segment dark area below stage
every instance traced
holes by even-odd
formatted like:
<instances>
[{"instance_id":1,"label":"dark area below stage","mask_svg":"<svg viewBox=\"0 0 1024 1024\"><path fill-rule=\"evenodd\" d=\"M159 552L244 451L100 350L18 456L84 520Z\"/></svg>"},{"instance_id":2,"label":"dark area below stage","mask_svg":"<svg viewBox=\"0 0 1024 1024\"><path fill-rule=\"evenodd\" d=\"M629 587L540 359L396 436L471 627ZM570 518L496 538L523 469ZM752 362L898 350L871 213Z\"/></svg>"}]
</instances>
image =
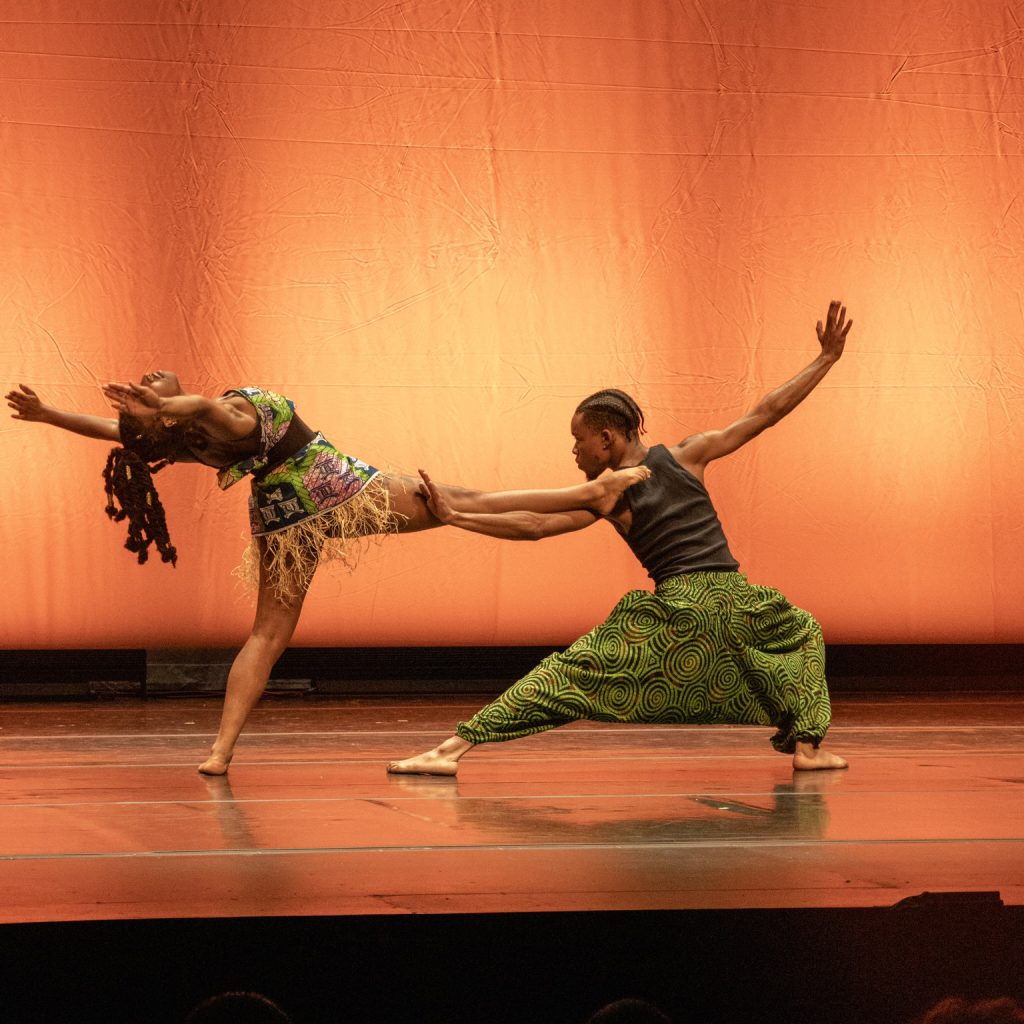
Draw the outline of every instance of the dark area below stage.
<instances>
[{"instance_id":1,"label":"dark area below stage","mask_svg":"<svg viewBox=\"0 0 1024 1024\"><path fill-rule=\"evenodd\" d=\"M0 927L0 956L4 977L4 1019L8 1022L93 1020L176 1024L196 1002L224 989L257 990L276 1000L300 1024L383 1022L394 1024L583 1024L591 1012L611 1000L634 995L661 1005L676 1024L776 1024L780 1019L837 1024L902 1024L944 995L1024 997L1020 964L1024 941L1024 910L975 894L947 894L917 905L882 909L776 910L180 920L11 925Z\"/></svg>"}]
</instances>

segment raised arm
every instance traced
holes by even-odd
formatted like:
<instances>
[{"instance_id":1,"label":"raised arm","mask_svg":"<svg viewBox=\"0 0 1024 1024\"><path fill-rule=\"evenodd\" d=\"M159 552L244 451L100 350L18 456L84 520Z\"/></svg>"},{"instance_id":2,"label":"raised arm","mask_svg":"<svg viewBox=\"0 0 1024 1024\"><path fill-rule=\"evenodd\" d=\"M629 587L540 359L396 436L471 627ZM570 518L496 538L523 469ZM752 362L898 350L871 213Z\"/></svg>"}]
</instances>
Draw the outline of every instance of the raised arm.
<instances>
[{"instance_id":1,"label":"raised arm","mask_svg":"<svg viewBox=\"0 0 1024 1024\"><path fill-rule=\"evenodd\" d=\"M454 509L445 494L430 478L426 472L419 470L424 482L421 491L431 511L441 522L469 531L501 539L534 541L583 529L599 521L600 517L597 513L582 509L548 513L525 511L487 512L467 512Z\"/></svg>"},{"instance_id":2,"label":"raised arm","mask_svg":"<svg viewBox=\"0 0 1024 1024\"><path fill-rule=\"evenodd\" d=\"M780 421L811 393L842 355L847 335L854 321L846 321L846 308L837 300L830 304L824 327L819 320L816 329L821 351L817 358L797 375L762 398L751 410L722 430L704 432L687 438L672 450L677 460L685 467L700 476L708 462L732 453L769 427Z\"/></svg>"},{"instance_id":3,"label":"raised arm","mask_svg":"<svg viewBox=\"0 0 1024 1024\"><path fill-rule=\"evenodd\" d=\"M120 439L117 419L67 411L43 403L33 389L21 383L18 390L13 389L6 394L5 398L9 407L14 410L12 418L25 421L45 423L79 435L108 442L118 443Z\"/></svg>"},{"instance_id":4,"label":"raised arm","mask_svg":"<svg viewBox=\"0 0 1024 1024\"><path fill-rule=\"evenodd\" d=\"M205 430L212 436L228 439L246 436L256 424L256 414L250 403L240 396L227 396L214 400L198 394L186 394L163 396L146 384L124 383L109 383L102 390L114 407L142 419L158 416L176 420L190 419L202 423Z\"/></svg>"}]
</instances>

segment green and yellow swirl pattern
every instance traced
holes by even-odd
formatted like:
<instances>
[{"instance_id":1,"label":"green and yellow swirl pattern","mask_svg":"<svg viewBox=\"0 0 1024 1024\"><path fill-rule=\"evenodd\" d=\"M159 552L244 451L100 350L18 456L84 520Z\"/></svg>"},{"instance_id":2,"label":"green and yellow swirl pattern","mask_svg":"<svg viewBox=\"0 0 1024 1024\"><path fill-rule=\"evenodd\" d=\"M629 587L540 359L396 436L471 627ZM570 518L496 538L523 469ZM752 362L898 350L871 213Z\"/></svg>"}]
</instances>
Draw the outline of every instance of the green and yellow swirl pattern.
<instances>
[{"instance_id":1,"label":"green and yellow swirl pattern","mask_svg":"<svg viewBox=\"0 0 1024 1024\"><path fill-rule=\"evenodd\" d=\"M457 734L472 743L503 741L523 737L581 719L628 723L755 724L775 727L771 742L778 751L791 754L797 741L821 742L830 723L830 704L825 675L825 654L820 626L809 613L790 604L778 590L750 584L741 573L692 573L664 581L653 591L631 590L618 603L607 620L561 653L552 654L467 722L459 723Z\"/></svg>"}]
</instances>

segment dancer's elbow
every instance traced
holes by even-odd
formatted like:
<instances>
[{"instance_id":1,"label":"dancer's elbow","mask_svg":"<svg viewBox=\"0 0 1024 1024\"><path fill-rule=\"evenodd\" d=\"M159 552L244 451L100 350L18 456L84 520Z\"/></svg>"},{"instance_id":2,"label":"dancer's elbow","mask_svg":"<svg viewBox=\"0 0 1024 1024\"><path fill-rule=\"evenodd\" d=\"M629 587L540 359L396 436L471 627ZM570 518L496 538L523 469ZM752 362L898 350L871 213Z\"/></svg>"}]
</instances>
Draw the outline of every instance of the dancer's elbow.
<instances>
[{"instance_id":1,"label":"dancer's elbow","mask_svg":"<svg viewBox=\"0 0 1024 1024\"><path fill-rule=\"evenodd\" d=\"M514 527L509 534L509 539L534 542L541 540L550 535L549 523L547 517L535 513L526 512L516 515Z\"/></svg>"},{"instance_id":2,"label":"dancer's elbow","mask_svg":"<svg viewBox=\"0 0 1024 1024\"><path fill-rule=\"evenodd\" d=\"M542 522L538 521L528 521L518 525L514 535L510 539L520 541L535 542L543 539L549 534L544 530Z\"/></svg>"}]
</instances>

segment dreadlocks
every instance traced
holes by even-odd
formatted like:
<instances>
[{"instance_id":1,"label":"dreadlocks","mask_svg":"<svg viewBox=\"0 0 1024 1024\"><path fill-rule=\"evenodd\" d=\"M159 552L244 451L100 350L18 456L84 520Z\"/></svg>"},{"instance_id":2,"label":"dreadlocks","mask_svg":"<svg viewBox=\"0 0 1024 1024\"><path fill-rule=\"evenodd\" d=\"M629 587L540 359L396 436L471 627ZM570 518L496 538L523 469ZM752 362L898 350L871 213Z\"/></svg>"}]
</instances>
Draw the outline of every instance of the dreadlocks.
<instances>
[{"instance_id":1,"label":"dreadlocks","mask_svg":"<svg viewBox=\"0 0 1024 1024\"><path fill-rule=\"evenodd\" d=\"M174 427L147 428L135 418L122 414L119 421L119 429L124 446L111 449L103 473L107 498L106 513L115 523L128 519L128 538L124 547L137 555L139 564L144 564L148 559L150 545L155 543L163 561L176 565L177 553L170 540L164 509L152 480L153 475L172 462L182 446L182 432Z\"/></svg>"},{"instance_id":2,"label":"dreadlocks","mask_svg":"<svg viewBox=\"0 0 1024 1024\"><path fill-rule=\"evenodd\" d=\"M585 398L577 407L575 412L582 415L587 425L596 430L611 428L621 431L629 442L634 440L634 433L637 437L645 432L643 413L634 399L624 392L616 389L604 389Z\"/></svg>"}]
</instances>

